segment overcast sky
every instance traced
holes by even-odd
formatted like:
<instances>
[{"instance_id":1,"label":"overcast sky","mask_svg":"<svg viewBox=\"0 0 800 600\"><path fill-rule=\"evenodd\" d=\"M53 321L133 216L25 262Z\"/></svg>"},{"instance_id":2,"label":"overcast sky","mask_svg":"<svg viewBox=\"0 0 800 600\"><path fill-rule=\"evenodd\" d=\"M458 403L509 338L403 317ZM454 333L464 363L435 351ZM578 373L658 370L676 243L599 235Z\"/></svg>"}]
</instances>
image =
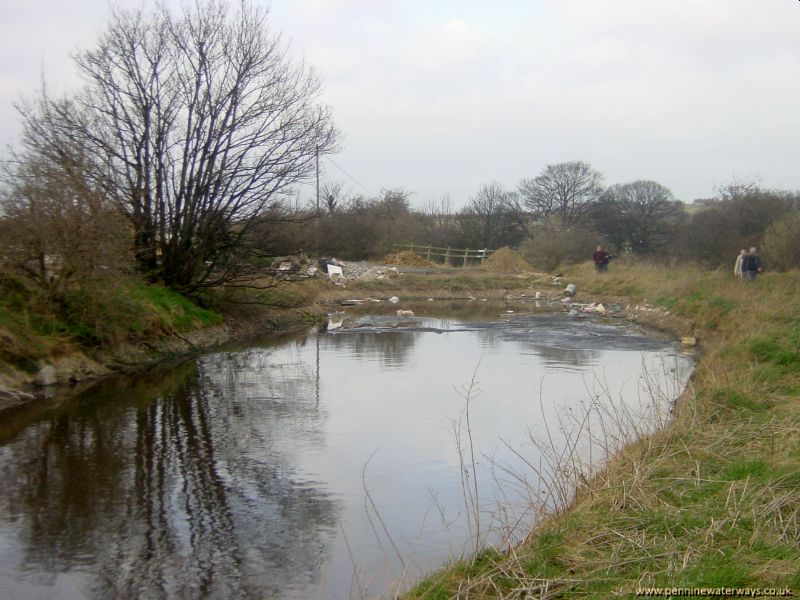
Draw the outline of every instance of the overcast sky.
<instances>
[{"instance_id":1,"label":"overcast sky","mask_svg":"<svg viewBox=\"0 0 800 600\"><path fill-rule=\"evenodd\" d=\"M513 190L521 178L537 176L545 165L572 160L585 160L605 175L607 185L649 178L667 186L683 201L712 196L717 187L735 180L759 180L764 187L800 190L800 3L796 0L494 0L270 0L271 24L291 45L291 52L315 68L324 82L324 102L332 106L337 125L345 134L343 151L325 163L325 178L344 181L352 193L377 194L383 188L405 188L417 205L447 194L460 207L482 182L497 181ZM92 46L109 12L106 0L0 0L0 140L6 145L19 133L13 102L36 91L42 74L53 91L67 91L78 81L69 55L76 50ZM122 0L121 5L139 5L133 0Z\"/></svg>"}]
</instances>

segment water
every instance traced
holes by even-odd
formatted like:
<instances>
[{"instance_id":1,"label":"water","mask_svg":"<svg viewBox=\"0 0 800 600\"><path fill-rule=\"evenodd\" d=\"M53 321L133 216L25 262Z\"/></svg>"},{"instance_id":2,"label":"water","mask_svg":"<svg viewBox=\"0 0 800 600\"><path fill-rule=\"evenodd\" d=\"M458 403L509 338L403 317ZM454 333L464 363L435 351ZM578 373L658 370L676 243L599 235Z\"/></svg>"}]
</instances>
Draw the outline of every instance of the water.
<instances>
[{"instance_id":1,"label":"water","mask_svg":"<svg viewBox=\"0 0 800 600\"><path fill-rule=\"evenodd\" d=\"M668 343L618 328L559 315L510 318L495 323L362 316L318 334L310 331L237 350L211 353L137 377L111 379L62 405L31 408L0 416L0 598L340 598L387 595L479 544L522 537L532 518L530 501L553 505L560 498L543 490L552 470L547 449L571 447L577 430L595 429L576 444L576 456L597 462L616 435L610 425L646 430L663 423L691 368L691 362Z\"/></svg>"}]
</instances>

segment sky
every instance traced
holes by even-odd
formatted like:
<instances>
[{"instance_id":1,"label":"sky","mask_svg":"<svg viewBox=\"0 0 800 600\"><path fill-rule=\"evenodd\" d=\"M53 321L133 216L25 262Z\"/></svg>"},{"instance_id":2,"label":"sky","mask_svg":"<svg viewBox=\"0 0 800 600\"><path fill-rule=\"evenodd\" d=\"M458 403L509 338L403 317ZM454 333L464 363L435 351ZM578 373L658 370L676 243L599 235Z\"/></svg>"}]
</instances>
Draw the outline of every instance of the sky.
<instances>
[{"instance_id":1,"label":"sky","mask_svg":"<svg viewBox=\"0 0 800 600\"><path fill-rule=\"evenodd\" d=\"M270 8L270 27L288 43L292 57L313 67L323 82L322 102L330 106L343 137L342 151L323 163L323 180L342 181L350 194L374 196L383 189L401 188L409 192L415 207L448 197L455 207L461 207L484 183L496 181L513 191L521 179L536 177L546 165L575 160L586 161L603 174L607 185L643 179L658 181L685 202L714 196L718 188L736 181L755 181L768 188L800 191L800 3L796 0L527 0L253 0ZM4 148L20 134L14 103L35 94L43 79L52 92L70 92L80 84L70 54L93 47L110 11L106 0L0 0L0 143ZM147 0L117 0L123 6L138 6Z\"/></svg>"}]
</instances>

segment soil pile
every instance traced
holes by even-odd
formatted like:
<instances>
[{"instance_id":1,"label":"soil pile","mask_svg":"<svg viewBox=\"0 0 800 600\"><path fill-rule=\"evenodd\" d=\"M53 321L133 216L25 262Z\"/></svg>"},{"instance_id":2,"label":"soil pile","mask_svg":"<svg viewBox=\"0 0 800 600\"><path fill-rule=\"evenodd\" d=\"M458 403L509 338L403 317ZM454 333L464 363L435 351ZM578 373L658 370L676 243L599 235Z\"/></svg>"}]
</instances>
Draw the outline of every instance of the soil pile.
<instances>
[{"instance_id":1,"label":"soil pile","mask_svg":"<svg viewBox=\"0 0 800 600\"><path fill-rule=\"evenodd\" d=\"M386 265L397 265L421 267L436 267L437 265L417 254L410 251L403 251L396 253L389 254L382 258L382 263Z\"/></svg>"},{"instance_id":2,"label":"soil pile","mask_svg":"<svg viewBox=\"0 0 800 600\"><path fill-rule=\"evenodd\" d=\"M531 264L520 254L507 247L503 247L493 252L483 263L483 267L489 270L500 273L520 273L533 271Z\"/></svg>"}]
</instances>

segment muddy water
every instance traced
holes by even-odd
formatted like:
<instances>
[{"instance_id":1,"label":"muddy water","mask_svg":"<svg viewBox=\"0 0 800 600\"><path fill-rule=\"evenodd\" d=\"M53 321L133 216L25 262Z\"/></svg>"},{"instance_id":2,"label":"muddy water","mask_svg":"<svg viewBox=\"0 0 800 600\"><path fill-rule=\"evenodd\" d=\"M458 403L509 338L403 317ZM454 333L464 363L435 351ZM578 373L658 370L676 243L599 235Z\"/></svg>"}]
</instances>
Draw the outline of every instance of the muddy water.
<instances>
[{"instance_id":1,"label":"muddy water","mask_svg":"<svg viewBox=\"0 0 800 600\"><path fill-rule=\"evenodd\" d=\"M485 322L367 316L332 321L327 331L309 331L240 349L212 353L138 377L110 380L63 405L19 411L0 416L0 598L342 598L387 595L475 545L521 537L532 520L531 507L565 500L545 486L554 468L552 458L575 446L573 457L598 462L617 437L616 428L646 430L669 418L670 400L680 392L692 363L667 342L596 322L559 315L532 315ZM575 443L579 431L592 433Z\"/></svg>"}]
</instances>

